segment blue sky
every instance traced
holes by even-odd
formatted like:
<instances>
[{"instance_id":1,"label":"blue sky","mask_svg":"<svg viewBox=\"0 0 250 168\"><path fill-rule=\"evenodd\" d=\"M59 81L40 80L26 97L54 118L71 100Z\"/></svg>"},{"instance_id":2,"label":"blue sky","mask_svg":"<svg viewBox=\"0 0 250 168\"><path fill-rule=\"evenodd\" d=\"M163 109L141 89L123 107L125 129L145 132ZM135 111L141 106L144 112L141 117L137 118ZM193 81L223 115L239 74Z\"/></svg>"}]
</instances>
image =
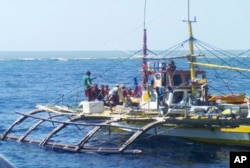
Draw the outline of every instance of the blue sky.
<instances>
[{"instance_id":1,"label":"blue sky","mask_svg":"<svg viewBox=\"0 0 250 168\"><path fill-rule=\"evenodd\" d=\"M142 48L142 39L144 0L0 0L0 51L33 51L76 50L113 50L117 49L132 50L137 50ZM193 33L196 38L223 49L241 49L245 50L250 48L250 0L190 0L190 14L192 19L196 15L197 23L193 24ZM183 17L187 17L187 0L147 0L146 27L148 31L148 48L152 50L157 50L166 49L188 38L187 29L187 25L181 21Z\"/></svg>"}]
</instances>

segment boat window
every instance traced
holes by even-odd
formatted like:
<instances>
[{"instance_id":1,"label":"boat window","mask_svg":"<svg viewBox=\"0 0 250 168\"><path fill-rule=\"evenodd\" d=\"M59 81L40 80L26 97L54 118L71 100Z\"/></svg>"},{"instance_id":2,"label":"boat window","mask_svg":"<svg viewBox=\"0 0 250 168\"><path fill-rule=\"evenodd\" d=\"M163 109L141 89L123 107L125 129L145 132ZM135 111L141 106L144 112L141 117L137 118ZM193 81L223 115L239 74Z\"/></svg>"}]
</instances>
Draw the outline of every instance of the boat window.
<instances>
[{"instance_id":1,"label":"boat window","mask_svg":"<svg viewBox=\"0 0 250 168\"><path fill-rule=\"evenodd\" d=\"M182 84L182 81L181 76L182 75L176 74L173 76L173 80L174 86L178 86Z\"/></svg>"},{"instance_id":2,"label":"boat window","mask_svg":"<svg viewBox=\"0 0 250 168\"><path fill-rule=\"evenodd\" d=\"M158 80L162 79L161 78L161 74L157 73L156 75L155 73L155 78Z\"/></svg>"},{"instance_id":3,"label":"boat window","mask_svg":"<svg viewBox=\"0 0 250 168\"><path fill-rule=\"evenodd\" d=\"M185 76L185 81L186 83L184 84L189 85L191 80L190 76Z\"/></svg>"},{"instance_id":4,"label":"boat window","mask_svg":"<svg viewBox=\"0 0 250 168\"><path fill-rule=\"evenodd\" d=\"M173 98L173 104L179 103L182 99L183 101L184 93L183 91L176 91L175 93L174 91Z\"/></svg>"}]
</instances>

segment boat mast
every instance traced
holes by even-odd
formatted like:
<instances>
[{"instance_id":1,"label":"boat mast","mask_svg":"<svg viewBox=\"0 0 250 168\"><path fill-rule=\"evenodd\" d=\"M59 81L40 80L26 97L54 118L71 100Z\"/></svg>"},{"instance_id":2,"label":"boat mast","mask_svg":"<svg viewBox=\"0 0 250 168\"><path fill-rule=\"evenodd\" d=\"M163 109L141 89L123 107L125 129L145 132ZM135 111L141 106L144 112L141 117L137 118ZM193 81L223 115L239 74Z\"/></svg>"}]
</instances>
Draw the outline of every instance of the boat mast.
<instances>
[{"instance_id":1,"label":"boat mast","mask_svg":"<svg viewBox=\"0 0 250 168\"><path fill-rule=\"evenodd\" d=\"M195 62L194 52L193 41L194 37L193 39L192 26L192 22L196 22L196 18L193 18L195 19L191 21L190 18L189 2L189 0L188 1L188 20L183 20L183 21L188 23L188 28L189 42L189 46L190 62L191 62L190 66L191 80L195 78L196 78L195 65L191 63L194 62ZM196 90L196 89L193 85L192 87L192 93L194 94Z\"/></svg>"},{"instance_id":2,"label":"boat mast","mask_svg":"<svg viewBox=\"0 0 250 168\"><path fill-rule=\"evenodd\" d=\"M145 0L144 7L144 17L143 28L144 26L143 33L143 47L142 52L143 56L142 61L142 67L143 71L142 76L142 88L144 89L146 88L147 76L147 63L146 59L147 53L147 31L145 27L146 10L146 0Z\"/></svg>"}]
</instances>

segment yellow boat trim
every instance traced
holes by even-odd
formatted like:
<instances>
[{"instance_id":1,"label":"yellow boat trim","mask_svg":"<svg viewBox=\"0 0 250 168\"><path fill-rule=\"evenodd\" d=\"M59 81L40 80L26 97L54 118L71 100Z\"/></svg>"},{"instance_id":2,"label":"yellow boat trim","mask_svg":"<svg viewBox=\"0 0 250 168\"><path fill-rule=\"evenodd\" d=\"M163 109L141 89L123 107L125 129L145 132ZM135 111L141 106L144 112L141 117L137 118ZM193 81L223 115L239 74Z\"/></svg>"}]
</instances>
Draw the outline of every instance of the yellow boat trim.
<instances>
[{"instance_id":1,"label":"yellow boat trim","mask_svg":"<svg viewBox=\"0 0 250 168\"><path fill-rule=\"evenodd\" d=\"M193 130L211 130L211 129L223 132L228 132L243 133L249 133L250 136L250 126L244 125L240 125L239 127L229 128L222 128L216 127L218 128L214 127L215 128L207 127L208 128L204 127L190 127L186 125L184 126L177 126L180 127ZM178 125L174 124L163 124L164 127L175 127Z\"/></svg>"},{"instance_id":2,"label":"yellow boat trim","mask_svg":"<svg viewBox=\"0 0 250 168\"><path fill-rule=\"evenodd\" d=\"M240 145L245 146L250 146L250 141L246 140L232 140L226 139L228 140L222 139L215 139L199 138L185 138L188 139L193 140L201 142L203 142L217 144L235 145L240 146L238 145L242 146Z\"/></svg>"},{"instance_id":3,"label":"yellow boat trim","mask_svg":"<svg viewBox=\"0 0 250 168\"><path fill-rule=\"evenodd\" d=\"M239 132L240 133L245 132L246 134L246 132L250 133L250 126L244 125L240 125L239 127L233 128L221 128L221 131L224 132Z\"/></svg>"}]
</instances>

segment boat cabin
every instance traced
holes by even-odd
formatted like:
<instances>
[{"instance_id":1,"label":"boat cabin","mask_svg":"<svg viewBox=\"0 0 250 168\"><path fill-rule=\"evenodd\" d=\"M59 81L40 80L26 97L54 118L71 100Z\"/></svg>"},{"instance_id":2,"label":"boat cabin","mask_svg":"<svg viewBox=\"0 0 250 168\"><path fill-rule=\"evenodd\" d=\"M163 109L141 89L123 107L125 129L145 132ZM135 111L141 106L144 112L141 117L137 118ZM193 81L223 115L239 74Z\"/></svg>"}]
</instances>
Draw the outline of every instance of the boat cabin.
<instances>
[{"instance_id":1,"label":"boat cabin","mask_svg":"<svg viewBox=\"0 0 250 168\"><path fill-rule=\"evenodd\" d=\"M148 64L150 65L147 72L147 79L151 79L151 86L155 93L158 97L163 97L163 95L159 94L159 90L164 90L164 99L165 103L169 106L174 106L182 104L180 103L187 105L187 104L192 105L199 105L199 101L202 101L202 86L206 84L206 78L205 71L203 70L197 70L195 71L197 78L193 79L191 79L191 71L189 70L176 70L176 68L174 64L167 65L164 63L159 62L157 63L152 63ZM155 100L155 104L157 105L152 105L153 103L152 98L150 101L151 105L146 105L149 107L158 108L159 100ZM143 104L147 104L148 99L143 99ZM192 93L192 89L194 86L195 90L195 94ZM154 65L153 69L151 65ZM158 66L154 66L157 64L158 64ZM143 96L145 97L145 93ZM164 103L159 103L162 104Z\"/></svg>"},{"instance_id":2,"label":"boat cabin","mask_svg":"<svg viewBox=\"0 0 250 168\"><path fill-rule=\"evenodd\" d=\"M190 74L190 70L178 70L172 71L164 70L166 71L157 72L152 74L154 82L153 81L154 88L159 87L166 86L170 86L173 88L188 88L192 87L192 84L195 84L197 88L198 86L206 83L205 75L205 71L201 70L196 71L196 75L199 76L198 78L194 79L191 80Z\"/></svg>"}]
</instances>

